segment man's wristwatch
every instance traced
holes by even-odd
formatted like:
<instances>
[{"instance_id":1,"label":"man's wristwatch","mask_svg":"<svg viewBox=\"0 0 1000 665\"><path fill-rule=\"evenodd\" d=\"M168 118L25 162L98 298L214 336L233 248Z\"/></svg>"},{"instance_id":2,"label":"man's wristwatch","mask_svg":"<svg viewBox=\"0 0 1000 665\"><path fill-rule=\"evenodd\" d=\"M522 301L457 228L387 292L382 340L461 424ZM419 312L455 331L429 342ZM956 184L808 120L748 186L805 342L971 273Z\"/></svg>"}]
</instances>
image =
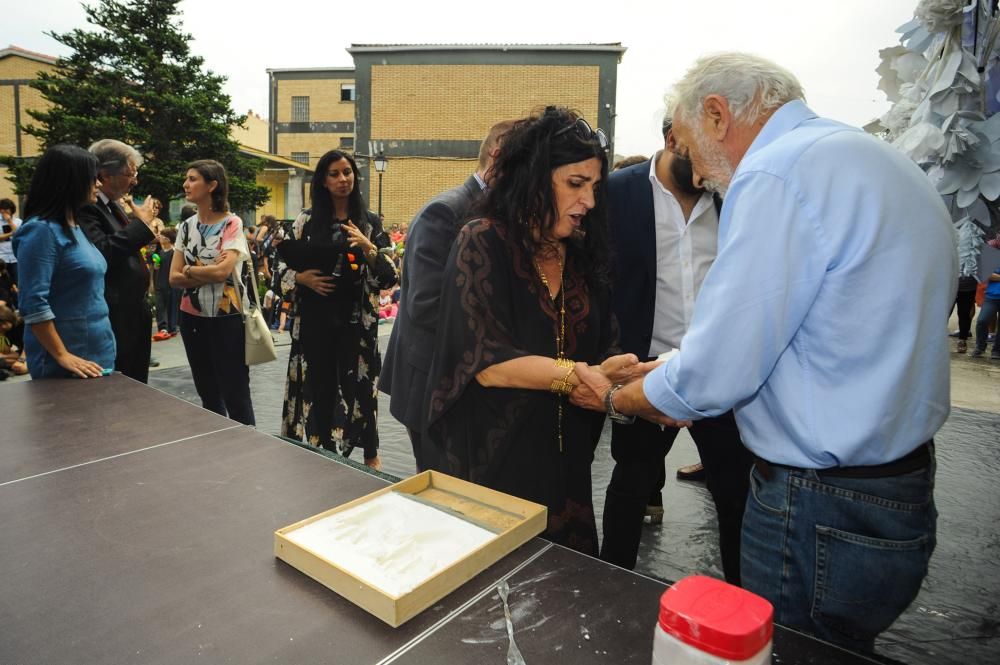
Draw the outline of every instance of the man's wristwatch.
<instances>
[{"instance_id":1,"label":"man's wristwatch","mask_svg":"<svg viewBox=\"0 0 1000 665\"><path fill-rule=\"evenodd\" d=\"M613 403L613 397L616 392L624 386L621 384L616 384L609 388L604 397L604 404L609 418L615 423L625 425L632 425L636 417L623 414L616 410Z\"/></svg>"},{"instance_id":2,"label":"man's wristwatch","mask_svg":"<svg viewBox=\"0 0 1000 665\"><path fill-rule=\"evenodd\" d=\"M368 258L375 258L378 252L377 247L373 246L365 252Z\"/></svg>"}]
</instances>

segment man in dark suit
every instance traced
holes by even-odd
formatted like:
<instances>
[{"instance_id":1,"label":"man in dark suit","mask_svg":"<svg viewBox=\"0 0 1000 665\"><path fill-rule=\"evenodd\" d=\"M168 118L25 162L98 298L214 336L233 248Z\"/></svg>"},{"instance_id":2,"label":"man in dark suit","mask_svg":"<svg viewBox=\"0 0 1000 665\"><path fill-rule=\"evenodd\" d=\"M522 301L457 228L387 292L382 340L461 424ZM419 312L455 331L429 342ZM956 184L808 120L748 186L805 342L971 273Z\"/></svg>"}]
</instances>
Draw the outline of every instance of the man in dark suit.
<instances>
[{"instance_id":1,"label":"man in dark suit","mask_svg":"<svg viewBox=\"0 0 1000 665\"><path fill-rule=\"evenodd\" d=\"M478 168L463 184L436 196L421 209L409 225L401 281L399 309L388 344L378 388L390 396L390 413L408 429L418 470L430 468L429 451L423 450L421 441L427 415L422 410L436 331L440 291L444 269L451 247L472 206L486 189L491 165L503 134L512 126L512 120L494 124L480 148Z\"/></svg>"},{"instance_id":2,"label":"man in dark suit","mask_svg":"<svg viewBox=\"0 0 1000 665\"><path fill-rule=\"evenodd\" d=\"M675 147L669 114L663 124L664 149L645 162L618 171L609 176L609 216L614 244L614 310L619 322L621 349L647 361L680 346L691 319L698 290L716 255L720 201L693 184L691 163L672 153ZM604 514L601 559L630 569L635 566L644 516L652 493L659 499L664 480L664 459L680 430L638 419L632 424L613 423L611 450L616 463L608 486ZM752 457L743 446L731 411L722 417L698 421L690 430L705 468L707 484L717 509L720 529L720 547L725 577L730 583L739 584L739 554L740 532Z\"/></svg>"},{"instance_id":3,"label":"man in dark suit","mask_svg":"<svg viewBox=\"0 0 1000 665\"><path fill-rule=\"evenodd\" d=\"M147 266L140 252L142 247L154 241L155 237L152 226L155 215L148 197L144 205L132 208L136 217L130 218L118 202L138 183L137 175L143 159L133 147L113 139L103 139L93 144L88 150L98 158L98 177L100 185L97 203L84 206L78 217L80 227L104 256L108 264L105 283L105 295L109 308L109 315L117 346L115 369L138 381L147 382L150 362L152 315L146 299L150 278Z\"/></svg>"}]
</instances>

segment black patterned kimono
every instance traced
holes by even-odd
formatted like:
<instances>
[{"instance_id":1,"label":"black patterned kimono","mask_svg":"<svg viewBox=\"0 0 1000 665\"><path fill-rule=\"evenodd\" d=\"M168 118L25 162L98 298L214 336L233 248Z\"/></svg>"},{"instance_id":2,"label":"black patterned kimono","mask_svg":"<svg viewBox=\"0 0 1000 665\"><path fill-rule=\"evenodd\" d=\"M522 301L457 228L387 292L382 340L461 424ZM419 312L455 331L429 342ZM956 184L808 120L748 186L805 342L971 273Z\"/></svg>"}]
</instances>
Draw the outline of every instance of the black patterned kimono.
<instances>
[{"instance_id":1,"label":"black patterned kimono","mask_svg":"<svg viewBox=\"0 0 1000 665\"><path fill-rule=\"evenodd\" d=\"M366 460L375 457L378 451L377 414L377 382L381 361L377 343L378 327L377 311L379 291L393 286L399 278L391 258L380 252L372 269L357 250L356 280L337 281L337 297L324 298L295 283L295 270L287 269L281 276L282 292L291 295L293 323L285 397L283 406L281 434L349 456L355 447L362 447ZM318 237L329 241L332 223L311 220L310 210L305 210L293 224L293 239L307 243ZM377 216L369 211L367 221L357 225L378 246L387 245ZM344 272L353 270L348 262L336 269ZM351 294L347 300L340 296Z\"/></svg>"},{"instance_id":2,"label":"black patterned kimono","mask_svg":"<svg viewBox=\"0 0 1000 665\"><path fill-rule=\"evenodd\" d=\"M475 375L489 366L520 357L534 355L555 357L559 316L558 299L554 302L540 280L532 259L508 237L504 224L479 219L463 227L447 262L442 290L438 343L431 366L428 405L432 468L548 506L546 538L585 553L597 556L597 535L591 494L591 465L605 416L570 405L567 399L545 390L485 388L476 381ZM599 363L611 353L615 338L607 288L595 293L586 285L570 246L563 281L565 292L565 356L592 364ZM562 398L562 450L559 439L559 403Z\"/></svg>"}]
</instances>

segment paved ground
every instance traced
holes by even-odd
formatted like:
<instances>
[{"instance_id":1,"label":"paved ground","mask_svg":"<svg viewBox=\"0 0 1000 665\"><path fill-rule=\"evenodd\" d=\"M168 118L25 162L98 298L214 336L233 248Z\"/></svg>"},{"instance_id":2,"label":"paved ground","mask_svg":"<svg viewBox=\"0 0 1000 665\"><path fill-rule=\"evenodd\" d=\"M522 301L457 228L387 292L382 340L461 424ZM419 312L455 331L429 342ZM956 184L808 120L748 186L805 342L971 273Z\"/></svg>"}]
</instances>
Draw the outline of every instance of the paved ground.
<instances>
[{"instance_id":1,"label":"paved ground","mask_svg":"<svg viewBox=\"0 0 1000 665\"><path fill-rule=\"evenodd\" d=\"M940 514L938 544L923 591L908 611L879 641L878 653L909 663L966 665L1000 663L1000 489L1000 363L954 355L952 365L953 414L937 438L939 471L936 497ZM676 468L697 461L697 453L689 437L682 432L668 458L668 482L663 495L667 514L663 525L646 527L637 571L656 577L673 580L696 571L721 576L711 499L702 485L673 481ZM287 356L287 335L275 335L279 342L279 360L252 369L252 389L259 430L274 434L278 430ZM151 373L150 385L198 404L180 338L153 344L153 354L161 365ZM380 407L380 434L385 471L404 477L415 470L404 428L390 416L384 399ZM592 468L598 521L603 508L603 494L613 466L605 438ZM383 350L392 325L380 328L380 340Z\"/></svg>"}]
</instances>

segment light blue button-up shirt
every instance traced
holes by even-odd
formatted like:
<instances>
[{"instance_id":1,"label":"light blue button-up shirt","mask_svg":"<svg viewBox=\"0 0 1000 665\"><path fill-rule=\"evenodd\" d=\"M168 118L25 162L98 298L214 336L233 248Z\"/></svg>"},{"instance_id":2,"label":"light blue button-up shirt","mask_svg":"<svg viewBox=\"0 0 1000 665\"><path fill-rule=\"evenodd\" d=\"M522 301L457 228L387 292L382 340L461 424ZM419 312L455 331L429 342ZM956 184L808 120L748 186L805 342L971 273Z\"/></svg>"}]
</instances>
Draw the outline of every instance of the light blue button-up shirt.
<instances>
[{"instance_id":1,"label":"light blue button-up shirt","mask_svg":"<svg viewBox=\"0 0 1000 665\"><path fill-rule=\"evenodd\" d=\"M680 353L644 378L646 399L669 417L692 420L717 416L733 407L744 442L755 455L775 463L810 468L879 464L898 459L934 435L949 414L949 355L946 325L956 289L957 258L949 214L926 175L897 149L856 129L817 117L802 101L785 103L766 123L734 173L721 213L718 256L702 284L689 332L683 337Z\"/></svg>"}]
</instances>

